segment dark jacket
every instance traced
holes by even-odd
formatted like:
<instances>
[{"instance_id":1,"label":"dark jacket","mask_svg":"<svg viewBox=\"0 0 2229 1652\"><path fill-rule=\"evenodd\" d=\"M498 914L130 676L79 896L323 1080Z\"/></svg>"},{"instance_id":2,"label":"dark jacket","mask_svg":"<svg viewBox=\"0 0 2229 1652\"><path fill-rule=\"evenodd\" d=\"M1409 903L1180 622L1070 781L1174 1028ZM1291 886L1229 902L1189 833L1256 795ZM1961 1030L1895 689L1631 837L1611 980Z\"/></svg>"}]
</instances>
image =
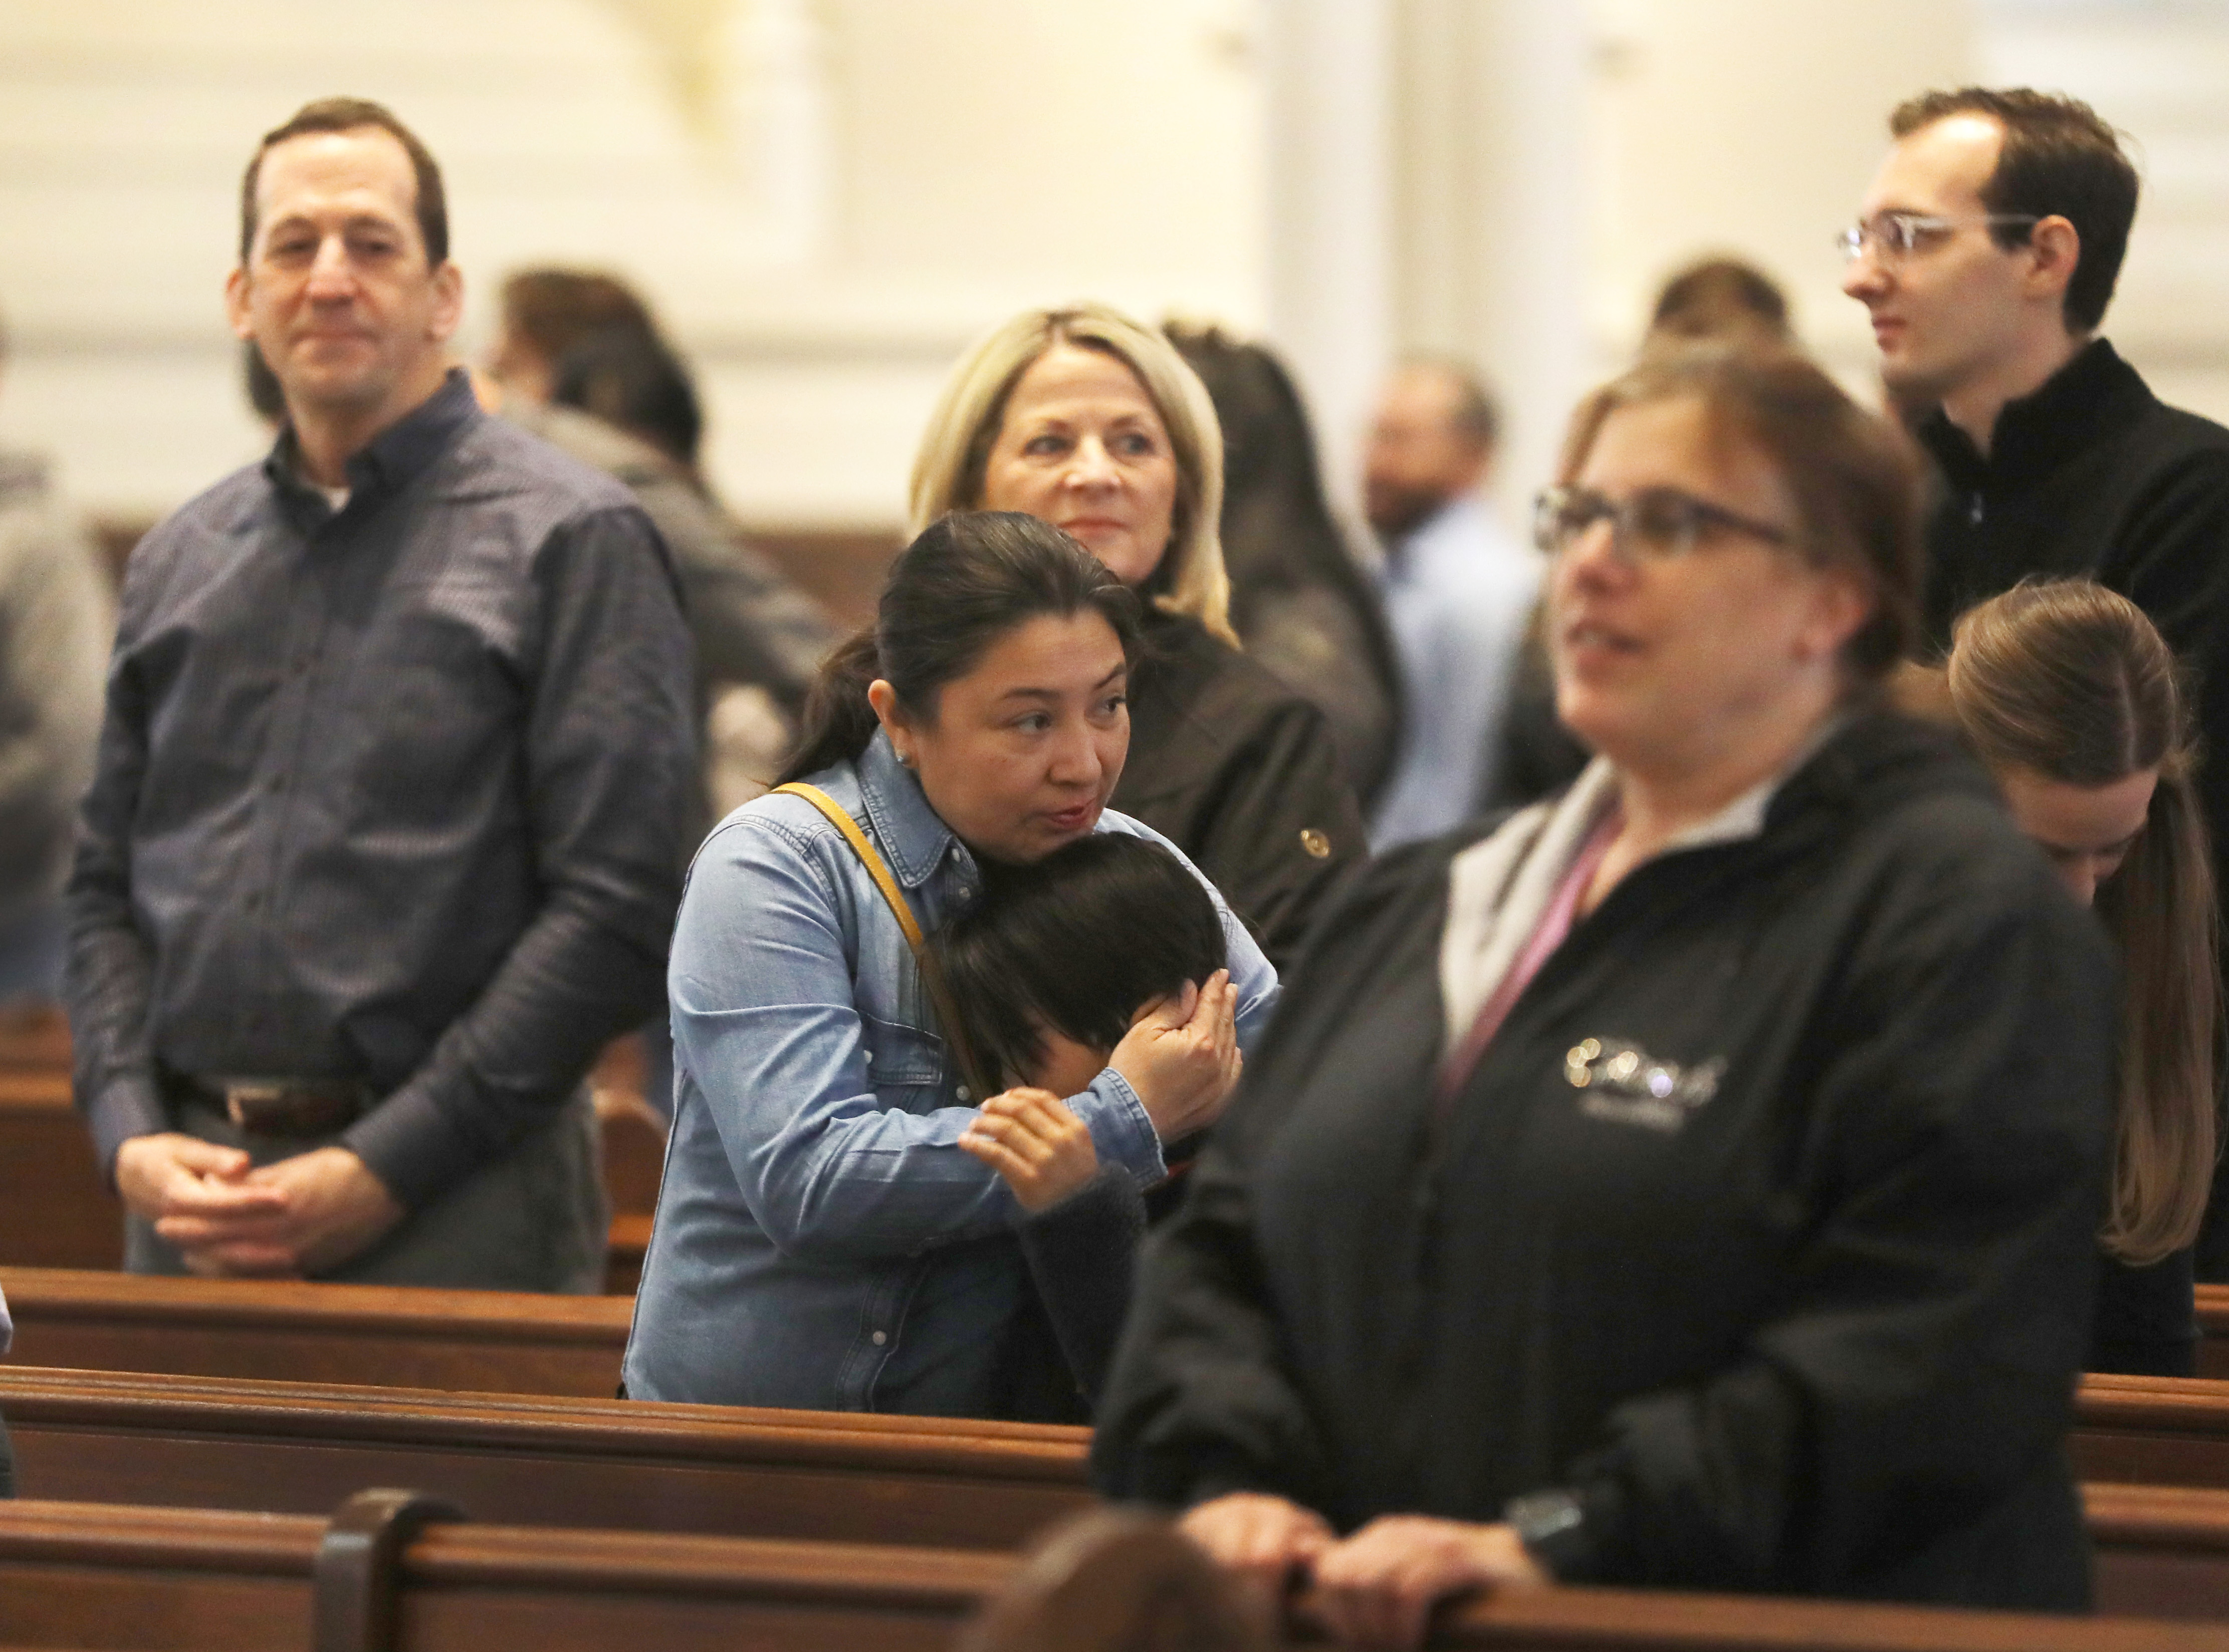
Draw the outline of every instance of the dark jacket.
<instances>
[{"instance_id":1,"label":"dark jacket","mask_svg":"<svg viewBox=\"0 0 2229 1652\"><path fill-rule=\"evenodd\" d=\"M2007 403L1998 416L1987 460L1938 409L1921 421L1917 433L1936 464L1939 493L1929 520L1927 619L1930 640L1944 648L1956 615L2033 575L2090 577L2130 599L2148 614L2196 681L2192 710L2207 757L2195 780L2213 847L2217 890L2229 890L2229 428L2162 403L2106 340L2093 341L2034 394ZM2196 1263L2200 1277L2229 1279L2229 1173L2219 1177Z\"/></svg>"},{"instance_id":2,"label":"dark jacket","mask_svg":"<svg viewBox=\"0 0 2229 1652\"><path fill-rule=\"evenodd\" d=\"M2134 1267L2100 1253L2099 1287L2090 1352L2083 1365L2086 1372L2195 1377L2200 1334L2195 1316L2194 1251L2187 1247L2154 1263Z\"/></svg>"},{"instance_id":3,"label":"dark jacket","mask_svg":"<svg viewBox=\"0 0 2229 1652\"><path fill-rule=\"evenodd\" d=\"M1391 1510L1493 1521L1513 1495L1563 1488L1585 1512L1547 1559L1564 1577L1625 1584L2076 1609L2087 1599L2085 1537L2062 1439L2091 1314L2112 1081L2112 970L2101 937L2006 819L1982 773L1934 732L1879 715L1845 729L1779 790L1758 838L1669 854L1631 872L1546 961L1438 1124L1429 1101L1445 1032L1437 962L1455 839L1415 845L1374 864L1326 914L1175 1219L1146 1252L1137 1297L1101 1412L1094 1472L1107 1494L1180 1505L1235 1488L1275 1491L1322 1509L1343 1529ZM1636 1072L1586 1055L1589 1038L1647 1052Z\"/></svg>"},{"instance_id":4,"label":"dark jacket","mask_svg":"<svg viewBox=\"0 0 2229 1652\"><path fill-rule=\"evenodd\" d=\"M1087 1424L1102 1392L1133 1290L1138 1247L1147 1223L1147 1205L1134 1176L1120 1165L1106 1164L1093 1180L1056 1205L1025 1218L1016 1230L1033 1288L1011 1329L1002 1360L1002 1395L996 1415L1014 1420Z\"/></svg>"},{"instance_id":5,"label":"dark jacket","mask_svg":"<svg viewBox=\"0 0 2229 1652\"><path fill-rule=\"evenodd\" d=\"M1129 756L1110 806L1165 834L1192 858L1254 932L1281 973L1289 966L1318 906L1342 874L1367 858L1366 835L1322 712L1259 665L1214 638L1194 620L1149 609L1145 627L1148 652L1132 678Z\"/></svg>"}]
</instances>

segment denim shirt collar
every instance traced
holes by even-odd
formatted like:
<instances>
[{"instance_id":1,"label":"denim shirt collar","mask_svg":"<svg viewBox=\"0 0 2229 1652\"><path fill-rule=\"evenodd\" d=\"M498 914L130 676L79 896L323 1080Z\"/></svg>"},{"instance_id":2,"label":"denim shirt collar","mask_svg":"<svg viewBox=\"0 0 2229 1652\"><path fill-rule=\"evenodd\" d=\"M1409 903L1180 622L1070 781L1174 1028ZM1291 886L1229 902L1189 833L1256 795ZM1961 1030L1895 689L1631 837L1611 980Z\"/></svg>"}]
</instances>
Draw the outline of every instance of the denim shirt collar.
<instances>
[{"instance_id":1,"label":"denim shirt collar","mask_svg":"<svg viewBox=\"0 0 2229 1652\"><path fill-rule=\"evenodd\" d=\"M975 871L972 854L930 806L915 774L899 762L886 732L878 729L854 765L864 804L875 834L890 859L895 875L905 889L921 889L949 856L964 876Z\"/></svg>"}]
</instances>

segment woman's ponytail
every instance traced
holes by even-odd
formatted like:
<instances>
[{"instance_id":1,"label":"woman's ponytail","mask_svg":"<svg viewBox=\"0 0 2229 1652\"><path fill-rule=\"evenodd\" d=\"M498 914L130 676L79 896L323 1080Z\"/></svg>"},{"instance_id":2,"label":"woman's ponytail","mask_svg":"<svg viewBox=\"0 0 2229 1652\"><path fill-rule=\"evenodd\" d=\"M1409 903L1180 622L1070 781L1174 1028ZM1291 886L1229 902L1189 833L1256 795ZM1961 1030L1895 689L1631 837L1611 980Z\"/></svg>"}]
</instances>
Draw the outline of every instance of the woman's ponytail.
<instances>
[{"instance_id":1,"label":"woman's ponytail","mask_svg":"<svg viewBox=\"0 0 2229 1652\"><path fill-rule=\"evenodd\" d=\"M877 719L868 697L869 687L880 673L875 627L870 624L838 645L823 662L806 697L796 743L775 784L787 784L856 757L865 749L877 730Z\"/></svg>"}]
</instances>

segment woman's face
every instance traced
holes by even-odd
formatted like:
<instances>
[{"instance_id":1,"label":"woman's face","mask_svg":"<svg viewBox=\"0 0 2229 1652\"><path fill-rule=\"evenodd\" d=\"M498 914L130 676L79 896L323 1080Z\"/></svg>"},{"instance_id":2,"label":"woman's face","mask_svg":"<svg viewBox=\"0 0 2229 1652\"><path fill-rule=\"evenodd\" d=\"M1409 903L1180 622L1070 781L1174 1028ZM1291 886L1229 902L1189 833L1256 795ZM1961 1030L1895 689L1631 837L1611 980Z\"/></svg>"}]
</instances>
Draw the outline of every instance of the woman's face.
<instances>
[{"instance_id":1,"label":"woman's face","mask_svg":"<svg viewBox=\"0 0 2229 1652\"><path fill-rule=\"evenodd\" d=\"M2091 788L2054 780L2023 766L1995 770L1995 779L2020 831L2043 849L2070 892L2084 906L2092 904L2097 889L2118 870L2146 824L2160 774L2156 767L2136 771L2117 781Z\"/></svg>"},{"instance_id":2,"label":"woman's face","mask_svg":"<svg viewBox=\"0 0 2229 1652\"><path fill-rule=\"evenodd\" d=\"M1860 582L1842 571L1813 567L1798 551L1727 526L1703 525L1685 553L1660 557L1616 547L1609 522L1596 521L1563 547L1551 567L1550 631L1559 717L1580 737L1625 769L1699 774L1730 753L1750 751L1761 731L1780 728L1795 696L1839 691L1840 650L1870 611ZM1573 485L1622 505L1646 493L1676 494L1800 538L1794 498L1771 462L1750 442L1715 429L1700 399L1686 397L1619 408L1604 420Z\"/></svg>"},{"instance_id":3,"label":"woman's face","mask_svg":"<svg viewBox=\"0 0 2229 1652\"><path fill-rule=\"evenodd\" d=\"M986 469L980 508L1025 512L1053 524L1076 538L1125 584L1140 585L1158 569L1171 541L1179 475L1172 444L1156 406L1128 365L1111 353L1062 344L1041 355L1013 385Z\"/></svg>"},{"instance_id":4,"label":"woman's face","mask_svg":"<svg viewBox=\"0 0 2229 1652\"><path fill-rule=\"evenodd\" d=\"M1127 667L1116 633L1095 610L1068 615L1040 615L1023 622L993 643L968 672L944 685L928 722L909 717L887 681L872 685L870 697L902 760L915 769L932 808L978 855L1008 863L1030 863L1093 830L1121 771L1128 747Z\"/></svg>"}]
</instances>

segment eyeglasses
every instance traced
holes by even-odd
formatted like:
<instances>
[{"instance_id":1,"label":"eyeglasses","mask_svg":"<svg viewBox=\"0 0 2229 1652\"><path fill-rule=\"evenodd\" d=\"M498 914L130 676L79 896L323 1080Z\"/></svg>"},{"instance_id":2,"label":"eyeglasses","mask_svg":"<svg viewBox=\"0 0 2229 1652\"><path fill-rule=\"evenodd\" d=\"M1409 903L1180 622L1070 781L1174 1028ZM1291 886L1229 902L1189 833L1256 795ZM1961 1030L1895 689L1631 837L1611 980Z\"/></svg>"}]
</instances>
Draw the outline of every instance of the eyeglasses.
<instances>
[{"instance_id":1,"label":"eyeglasses","mask_svg":"<svg viewBox=\"0 0 2229 1652\"><path fill-rule=\"evenodd\" d=\"M1622 503L1593 490L1558 486L1543 490L1535 499L1532 537L1540 550L1553 555L1566 550L1599 521L1610 523L1612 550L1629 565L1685 556L1712 533L1737 533L1782 548L1794 542L1790 530L1750 517L1670 487L1646 488Z\"/></svg>"},{"instance_id":2,"label":"eyeglasses","mask_svg":"<svg viewBox=\"0 0 2229 1652\"><path fill-rule=\"evenodd\" d=\"M2033 225L2041 221L2038 215L1993 213L1962 219L1892 210L1860 222L1838 234L1835 243L1847 260L1855 261L1870 247L1882 263L1898 263L1924 246L1932 243L1962 228L2017 224Z\"/></svg>"}]
</instances>

